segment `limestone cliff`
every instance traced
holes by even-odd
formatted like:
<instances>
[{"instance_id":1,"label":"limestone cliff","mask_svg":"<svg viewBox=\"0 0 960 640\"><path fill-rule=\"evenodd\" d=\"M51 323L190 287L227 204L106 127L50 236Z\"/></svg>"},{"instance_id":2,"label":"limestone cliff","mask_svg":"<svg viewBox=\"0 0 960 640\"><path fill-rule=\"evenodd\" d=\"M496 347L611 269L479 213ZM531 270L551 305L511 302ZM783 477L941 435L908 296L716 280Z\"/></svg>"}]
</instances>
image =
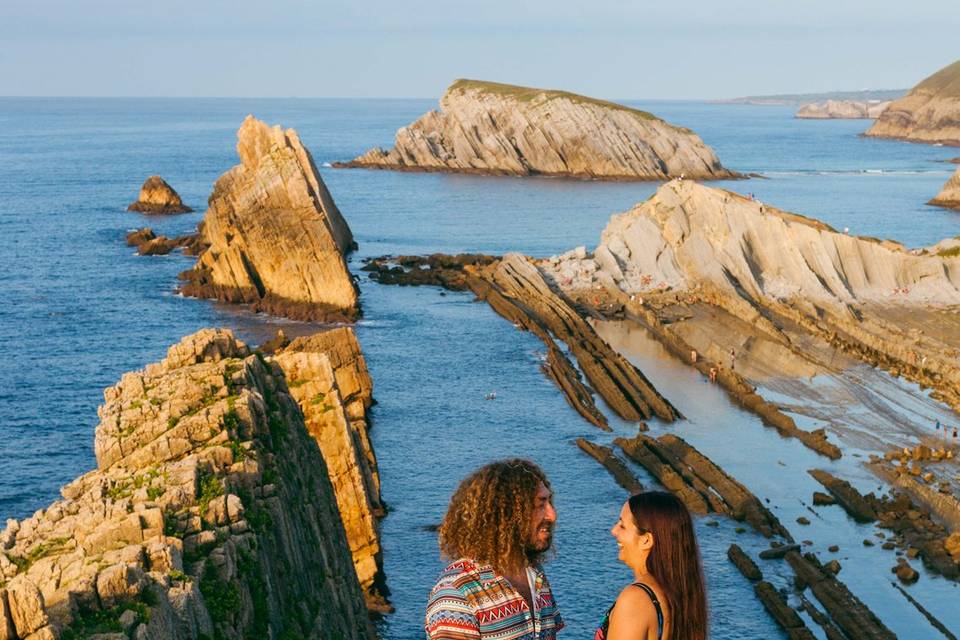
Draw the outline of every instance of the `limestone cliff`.
<instances>
[{"instance_id":1,"label":"limestone cliff","mask_svg":"<svg viewBox=\"0 0 960 640\"><path fill-rule=\"evenodd\" d=\"M800 107L794 117L801 119L876 119L890 103L889 101L828 100L823 103L808 103Z\"/></svg>"},{"instance_id":2,"label":"limestone cliff","mask_svg":"<svg viewBox=\"0 0 960 640\"><path fill-rule=\"evenodd\" d=\"M945 184L939 194L932 200L928 204L956 209L960 210L960 169L958 169Z\"/></svg>"},{"instance_id":3,"label":"limestone cliff","mask_svg":"<svg viewBox=\"0 0 960 640\"><path fill-rule=\"evenodd\" d=\"M370 638L372 633L326 466L285 383L282 369L253 354L227 331L202 330L172 347L163 361L124 375L117 385L106 390L96 433L97 468L62 488L63 498L23 521L10 520L0 536L0 568L5 583L0 591L0 636L7 638L83 638L106 632L109 638L161 639L311 637Z\"/></svg>"},{"instance_id":4,"label":"limestone cliff","mask_svg":"<svg viewBox=\"0 0 960 640\"><path fill-rule=\"evenodd\" d=\"M148 178L141 187L138 200L128 206L127 210L146 213L166 214L190 212L194 210L184 205L178 193L161 177L156 174Z\"/></svg>"},{"instance_id":5,"label":"limestone cliff","mask_svg":"<svg viewBox=\"0 0 960 640\"><path fill-rule=\"evenodd\" d=\"M960 409L960 370L956 359L960 353L960 324L954 311L960 303L960 257L944 248L909 251L897 243L841 233L820 222L780 210L725 190L708 188L689 181L672 181L662 186L648 201L611 219L593 256L573 253L543 262L543 268L562 288L571 291L605 288L645 298L666 292L684 294L704 300L753 325L777 341L788 343L783 326L799 326L874 364L878 364L935 388L943 400Z\"/></svg>"},{"instance_id":6,"label":"limestone cliff","mask_svg":"<svg viewBox=\"0 0 960 640\"><path fill-rule=\"evenodd\" d=\"M351 232L321 179L312 158L294 130L269 126L249 115L238 131L238 152L242 163L223 174L215 183L202 226L203 241L210 246L199 258L194 268L180 276L188 282L182 287L185 294L253 305L255 309L296 319L319 321L355 319L359 314L357 291L343 256L354 246Z\"/></svg>"},{"instance_id":7,"label":"limestone cliff","mask_svg":"<svg viewBox=\"0 0 960 640\"><path fill-rule=\"evenodd\" d=\"M446 171L515 175L548 175L598 179L659 180L683 174L704 179L731 178L739 175L724 168L712 150L692 131L672 125L647 112L562 91L537 89L463 79L455 81L440 100L441 111L430 111L414 123L398 130L393 150L374 149L342 166L370 167L403 170Z\"/></svg>"},{"instance_id":8,"label":"limestone cliff","mask_svg":"<svg viewBox=\"0 0 960 640\"><path fill-rule=\"evenodd\" d=\"M871 136L902 139L918 142L960 145L960 59L925 79L913 88L908 95L892 102L865 134Z\"/></svg>"},{"instance_id":9,"label":"limestone cliff","mask_svg":"<svg viewBox=\"0 0 960 640\"><path fill-rule=\"evenodd\" d=\"M359 580L371 609L387 610L378 522L385 512L380 496L380 482L376 459L368 435L367 412L372 403L372 383L354 332L348 328L338 328L305 338L299 338L272 358L284 371L290 392L301 408L307 430L317 443L326 462Z\"/></svg>"}]
</instances>

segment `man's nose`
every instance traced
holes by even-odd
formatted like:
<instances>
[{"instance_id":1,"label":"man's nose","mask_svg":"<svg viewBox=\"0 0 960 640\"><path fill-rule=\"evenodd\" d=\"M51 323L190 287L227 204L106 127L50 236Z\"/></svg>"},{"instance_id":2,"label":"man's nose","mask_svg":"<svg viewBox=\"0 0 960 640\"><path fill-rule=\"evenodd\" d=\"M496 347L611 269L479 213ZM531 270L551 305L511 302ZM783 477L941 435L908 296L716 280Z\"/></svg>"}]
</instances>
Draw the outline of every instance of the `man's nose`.
<instances>
[{"instance_id":1,"label":"man's nose","mask_svg":"<svg viewBox=\"0 0 960 640\"><path fill-rule=\"evenodd\" d=\"M547 521L551 522L555 522L557 518L557 514L554 506L550 503L548 503L545 512L544 516Z\"/></svg>"}]
</instances>

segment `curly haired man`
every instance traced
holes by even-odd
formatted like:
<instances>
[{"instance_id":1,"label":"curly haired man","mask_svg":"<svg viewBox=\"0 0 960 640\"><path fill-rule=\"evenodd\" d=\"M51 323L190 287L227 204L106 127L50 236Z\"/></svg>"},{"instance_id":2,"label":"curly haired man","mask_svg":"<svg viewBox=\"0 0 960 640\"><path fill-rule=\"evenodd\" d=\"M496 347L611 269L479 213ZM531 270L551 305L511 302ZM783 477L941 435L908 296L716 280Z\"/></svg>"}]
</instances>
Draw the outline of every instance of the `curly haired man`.
<instances>
[{"instance_id":1,"label":"curly haired man","mask_svg":"<svg viewBox=\"0 0 960 640\"><path fill-rule=\"evenodd\" d=\"M549 481L539 466L527 460L514 459L490 463L474 472L461 483L453 496L439 531L439 545L444 556L454 560L441 574L430 595L426 614L425 627L429 640L459 640L493 638L500 640L553 640L563 623L540 562L551 546L556 515Z\"/></svg>"}]
</instances>

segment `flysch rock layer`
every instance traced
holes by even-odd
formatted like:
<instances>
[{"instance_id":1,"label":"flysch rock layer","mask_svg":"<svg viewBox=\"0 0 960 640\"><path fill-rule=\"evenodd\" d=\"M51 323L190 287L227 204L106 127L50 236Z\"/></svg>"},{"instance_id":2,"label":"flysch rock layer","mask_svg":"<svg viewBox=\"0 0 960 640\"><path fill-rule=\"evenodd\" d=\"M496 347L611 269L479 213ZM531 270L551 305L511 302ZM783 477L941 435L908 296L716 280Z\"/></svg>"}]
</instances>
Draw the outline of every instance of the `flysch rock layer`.
<instances>
[{"instance_id":1,"label":"flysch rock layer","mask_svg":"<svg viewBox=\"0 0 960 640\"><path fill-rule=\"evenodd\" d=\"M843 100L828 100L823 103L811 103L800 106L794 117L801 119L876 119L892 101L865 101Z\"/></svg>"},{"instance_id":2,"label":"flysch rock layer","mask_svg":"<svg viewBox=\"0 0 960 640\"><path fill-rule=\"evenodd\" d=\"M372 403L372 383L359 344L353 331L344 327L297 339L271 359L284 370L289 391L301 408L307 430L320 447L334 491L359 580L371 609L388 610L383 572L378 522L385 512L381 499L378 466L368 434L367 412Z\"/></svg>"},{"instance_id":3,"label":"flysch rock layer","mask_svg":"<svg viewBox=\"0 0 960 640\"><path fill-rule=\"evenodd\" d=\"M647 112L562 91L529 88L463 79L455 81L440 100L440 111L430 111L414 123L398 130L393 150L374 149L348 163L338 165L406 170L446 171L516 175L546 175L601 179L656 180L683 175L705 179L742 177L724 168L712 150L692 131L672 125Z\"/></svg>"},{"instance_id":4,"label":"flysch rock layer","mask_svg":"<svg viewBox=\"0 0 960 640\"><path fill-rule=\"evenodd\" d=\"M138 200L128 206L127 210L131 211L156 214L167 214L193 212L191 208L184 205L178 193L161 177L156 174L148 178L141 187Z\"/></svg>"},{"instance_id":5,"label":"flysch rock layer","mask_svg":"<svg viewBox=\"0 0 960 640\"><path fill-rule=\"evenodd\" d=\"M250 303L257 310L295 319L314 321L353 320L359 315L357 290L349 272L344 256L354 245L352 234L320 177L312 158L294 130L272 127L249 115L239 129L237 150L242 162L221 176L214 185L202 226L203 241L210 246L199 258L194 268L180 276L187 281L182 289L185 294L237 303Z\"/></svg>"},{"instance_id":6,"label":"flysch rock layer","mask_svg":"<svg viewBox=\"0 0 960 640\"><path fill-rule=\"evenodd\" d=\"M939 397L956 408L960 407L960 368L956 365L960 347L960 322L954 312L960 302L960 258L953 252L909 251L897 243L843 234L820 222L780 210L728 191L710 188L688 181L675 180L663 185L649 201L611 219L594 254L576 251L542 262L542 269L562 288L572 293L602 288L638 296L668 292L689 292L789 345L781 327L790 322L871 363L898 371L937 390Z\"/></svg>"},{"instance_id":7,"label":"flysch rock layer","mask_svg":"<svg viewBox=\"0 0 960 640\"><path fill-rule=\"evenodd\" d=\"M901 139L918 142L960 145L960 59L920 82L904 97L892 102L868 130L865 135L870 136Z\"/></svg>"},{"instance_id":8,"label":"flysch rock layer","mask_svg":"<svg viewBox=\"0 0 960 640\"><path fill-rule=\"evenodd\" d=\"M181 340L162 361L124 375L119 383L105 391L95 443L97 468L62 488L63 498L22 521L10 520L0 536L3 587L0 591L0 636L33 640L90 637L147 639L372 637L368 615L324 459L284 381L283 370L254 354L227 331L206 329Z\"/></svg>"},{"instance_id":9,"label":"flysch rock layer","mask_svg":"<svg viewBox=\"0 0 960 640\"><path fill-rule=\"evenodd\" d=\"M960 169L958 169L945 184L939 194L932 200L928 204L960 210Z\"/></svg>"}]
</instances>

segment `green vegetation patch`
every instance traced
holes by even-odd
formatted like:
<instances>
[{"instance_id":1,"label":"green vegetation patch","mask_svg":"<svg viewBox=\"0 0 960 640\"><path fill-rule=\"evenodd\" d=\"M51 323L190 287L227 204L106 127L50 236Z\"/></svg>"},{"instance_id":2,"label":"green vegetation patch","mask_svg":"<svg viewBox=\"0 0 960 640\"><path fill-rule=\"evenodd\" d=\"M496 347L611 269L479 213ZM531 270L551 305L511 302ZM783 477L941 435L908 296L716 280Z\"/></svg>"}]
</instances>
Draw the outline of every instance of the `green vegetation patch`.
<instances>
[{"instance_id":1,"label":"green vegetation patch","mask_svg":"<svg viewBox=\"0 0 960 640\"><path fill-rule=\"evenodd\" d=\"M70 626L63 630L60 640L80 640L100 634L124 632L124 630L119 620L121 615L128 610L135 612L137 616L134 627L139 624L149 622L151 613L148 605L142 602L125 602L107 610L99 611L80 611L74 618ZM151 592L145 590L144 595L148 593L155 598Z\"/></svg>"},{"instance_id":2,"label":"green vegetation patch","mask_svg":"<svg viewBox=\"0 0 960 640\"><path fill-rule=\"evenodd\" d=\"M543 89L519 86L500 83L467 79L456 79L446 92L470 90L479 90L487 93L509 97L519 102L530 102L541 97L546 101L557 99L565 99L576 104L588 104L628 113L643 120L663 122L669 124L651 113L619 104L560 90ZM668 125L680 131L692 133L689 129Z\"/></svg>"},{"instance_id":3,"label":"green vegetation patch","mask_svg":"<svg viewBox=\"0 0 960 640\"><path fill-rule=\"evenodd\" d=\"M953 247L940 251L937 255L941 257L955 257L960 256L960 245Z\"/></svg>"},{"instance_id":4,"label":"green vegetation patch","mask_svg":"<svg viewBox=\"0 0 960 640\"><path fill-rule=\"evenodd\" d=\"M211 501L216 498L224 495L224 488L220 479L215 474L202 474L200 480L200 491L198 499L198 503L201 517L205 514Z\"/></svg>"},{"instance_id":5,"label":"green vegetation patch","mask_svg":"<svg viewBox=\"0 0 960 640\"><path fill-rule=\"evenodd\" d=\"M34 547L25 556L7 555L10 561L17 566L19 572L26 572L34 563L43 558L61 553L66 550L66 545L70 542L70 538L64 537L55 537L49 539Z\"/></svg>"},{"instance_id":6,"label":"green vegetation patch","mask_svg":"<svg viewBox=\"0 0 960 640\"><path fill-rule=\"evenodd\" d=\"M239 589L236 583L224 581L220 578L212 564L208 562L200 581L200 589L215 627L221 627L230 621L234 613L240 611L241 599Z\"/></svg>"},{"instance_id":7,"label":"green vegetation patch","mask_svg":"<svg viewBox=\"0 0 960 640\"><path fill-rule=\"evenodd\" d=\"M959 60L942 69L920 82L910 93L921 93L943 97L960 97L960 60Z\"/></svg>"}]
</instances>

